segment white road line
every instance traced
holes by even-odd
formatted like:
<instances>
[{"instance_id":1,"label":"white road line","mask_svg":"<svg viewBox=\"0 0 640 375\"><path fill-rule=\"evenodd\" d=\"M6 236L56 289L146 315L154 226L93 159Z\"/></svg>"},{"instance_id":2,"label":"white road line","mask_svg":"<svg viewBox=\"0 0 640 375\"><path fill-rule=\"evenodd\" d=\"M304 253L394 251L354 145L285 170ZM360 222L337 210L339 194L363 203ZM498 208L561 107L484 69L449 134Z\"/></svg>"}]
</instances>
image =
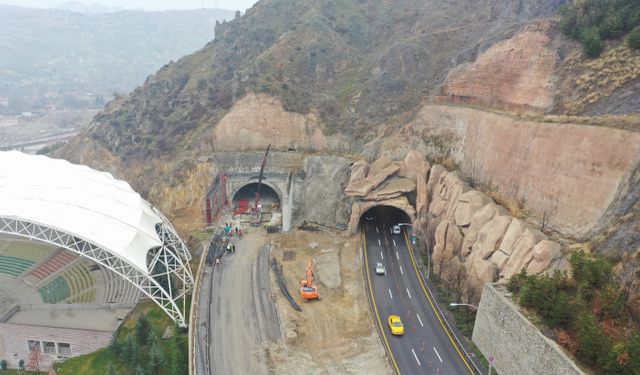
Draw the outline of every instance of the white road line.
<instances>
[{"instance_id":1,"label":"white road line","mask_svg":"<svg viewBox=\"0 0 640 375\"><path fill-rule=\"evenodd\" d=\"M382 240L378 239L379 246L381 246L381 241Z\"/></svg>"},{"instance_id":2,"label":"white road line","mask_svg":"<svg viewBox=\"0 0 640 375\"><path fill-rule=\"evenodd\" d=\"M443 362L438 352L434 346L433 348L437 356L441 363L443 363Z\"/></svg>"},{"instance_id":3,"label":"white road line","mask_svg":"<svg viewBox=\"0 0 640 375\"><path fill-rule=\"evenodd\" d=\"M394 247L396 247L397 246L395 240L396 239L391 240L393 241Z\"/></svg>"},{"instance_id":4,"label":"white road line","mask_svg":"<svg viewBox=\"0 0 640 375\"><path fill-rule=\"evenodd\" d=\"M399 261L399 256L397 251L395 253L396 255L396 257Z\"/></svg>"},{"instance_id":5,"label":"white road line","mask_svg":"<svg viewBox=\"0 0 640 375\"><path fill-rule=\"evenodd\" d=\"M379 235L379 230L377 226L376 227L376 231Z\"/></svg>"},{"instance_id":6,"label":"white road line","mask_svg":"<svg viewBox=\"0 0 640 375\"><path fill-rule=\"evenodd\" d=\"M417 317L421 326L424 327L423 323L419 315L417 313L416 315Z\"/></svg>"},{"instance_id":7,"label":"white road line","mask_svg":"<svg viewBox=\"0 0 640 375\"><path fill-rule=\"evenodd\" d=\"M400 271L402 275L403 274L403 270L401 265L400 267Z\"/></svg>"},{"instance_id":8,"label":"white road line","mask_svg":"<svg viewBox=\"0 0 640 375\"><path fill-rule=\"evenodd\" d=\"M393 299L392 293L390 289L389 290L389 294L391 299Z\"/></svg>"},{"instance_id":9,"label":"white road line","mask_svg":"<svg viewBox=\"0 0 640 375\"><path fill-rule=\"evenodd\" d=\"M409 298L411 299L411 295L407 287L406 290Z\"/></svg>"},{"instance_id":10,"label":"white road line","mask_svg":"<svg viewBox=\"0 0 640 375\"><path fill-rule=\"evenodd\" d=\"M421 364L413 348L411 350L419 366L421 366Z\"/></svg>"},{"instance_id":11,"label":"white road line","mask_svg":"<svg viewBox=\"0 0 640 375\"><path fill-rule=\"evenodd\" d=\"M382 251L380 253L382 260L384 260L384 257Z\"/></svg>"}]
</instances>

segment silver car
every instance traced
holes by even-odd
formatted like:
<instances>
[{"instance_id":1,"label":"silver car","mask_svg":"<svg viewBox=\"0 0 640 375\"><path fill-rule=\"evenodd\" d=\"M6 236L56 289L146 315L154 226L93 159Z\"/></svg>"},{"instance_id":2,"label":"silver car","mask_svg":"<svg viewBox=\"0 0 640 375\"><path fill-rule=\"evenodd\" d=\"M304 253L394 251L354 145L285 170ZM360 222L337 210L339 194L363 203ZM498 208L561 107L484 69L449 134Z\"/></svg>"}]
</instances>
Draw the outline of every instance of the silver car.
<instances>
[{"instance_id":1,"label":"silver car","mask_svg":"<svg viewBox=\"0 0 640 375\"><path fill-rule=\"evenodd\" d=\"M386 273L386 272L385 268L382 262L377 262L376 265L376 274L381 275L385 275Z\"/></svg>"}]
</instances>

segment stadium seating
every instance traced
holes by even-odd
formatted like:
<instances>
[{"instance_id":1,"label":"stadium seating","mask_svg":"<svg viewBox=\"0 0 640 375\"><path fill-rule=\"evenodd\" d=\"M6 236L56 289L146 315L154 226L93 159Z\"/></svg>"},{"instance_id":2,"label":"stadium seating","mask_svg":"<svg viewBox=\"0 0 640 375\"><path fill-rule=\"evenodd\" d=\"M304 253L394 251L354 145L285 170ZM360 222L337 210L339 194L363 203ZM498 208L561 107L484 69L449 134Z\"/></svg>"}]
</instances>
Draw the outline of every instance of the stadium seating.
<instances>
[{"instance_id":1,"label":"stadium seating","mask_svg":"<svg viewBox=\"0 0 640 375\"><path fill-rule=\"evenodd\" d=\"M95 301L95 280L88 267L84 262L79 262L72 267L68 269L61 275L70 287L71 298L66 302L70 303L91 303Z\"/></svg>"},{"instance_id":2,"label":"stadium seating","mask_svg":"<svg viewBox=\"0 0 640 375\"><path fill-rule=\"evenodd\" d=\"M31 275L38 279L43 280L47 279L50 276L60 271L63 267L67 266L74 261L77 257L72 253L64 250L60 250L50 258L40 264L37 268L30 272L30 276Z\"/></svg>"},{"instance_id":3,"label":"stadium seating","mask_svg":"<svg viewBox=\"0 0 640 375\"><path fill-rule=\"evenodd\" d=\"M141 293L138 288L126 280L122 278L110 270L100 267L105 284L105 295L103 303L136 303L140 299Z\"/></svg>"},{"instance_id":4,"label":"stadium seating","mask_svg":"<svg viewBox=\"0 0 640 375\"><path fill-rule=\"evenodd\" d=\"M0 247L2 250L2 255L0 255L0 273L7 274L13 276L20 276L51 253L51 246L32 241L26 241L17 240L13 241L2 241Z\"/></svg>"},{"instance_id":5,"label":"stadium seating","mask_svg":"<svg viewBox=\"0 0 640 375\"><path fill-rule=\"evenodd\" d=\"M0 273L1 273L13 276L20 276L31 267L36 263L29 260L13 257L7 256L0 256Z\"/></svg>"},{"instance_id":6,"label":"stadium seating","mask_svg":"<svg viewBox=\"0 0 640 375\"><path fill-rule=\"evenodd\" d=\"M66 281L62 276L58 276L50 282L44 286L38 289L39 294L40 293L43 303L55 304L61 302L70 297L71 294L69 286Z\"/></svg>"},{"instance_id":7,"label":"stadium seating","mask_svg":"<svg viewBox=\"0 0 640 375\"><path fill-rule=\"evenodd\" d=\"M45 258L50 255L53 251L52 245L36 242L38 241L29 241L18 240L14 241L8 241L8 244L1 255L30 260L36 263L38 263Z\"/></svg>"}]
</instances>

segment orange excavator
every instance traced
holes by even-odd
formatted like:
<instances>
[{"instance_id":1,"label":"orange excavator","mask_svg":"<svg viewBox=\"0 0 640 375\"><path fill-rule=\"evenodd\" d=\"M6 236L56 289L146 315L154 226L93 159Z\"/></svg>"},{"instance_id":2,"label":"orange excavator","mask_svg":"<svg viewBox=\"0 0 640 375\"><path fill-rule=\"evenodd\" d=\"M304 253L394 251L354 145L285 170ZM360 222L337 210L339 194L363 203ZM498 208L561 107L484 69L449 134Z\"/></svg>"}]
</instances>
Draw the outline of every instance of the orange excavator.
<instances>
[{"instance_id":1,"label":"orange excavator","mask_svg":"<svg viewBox=\"0 0 640 375\"><path fill-rule=\"evenodd\" d=\"M301 297L307 301L314 299L318 299L318 292L317 288L313 283L313 279L314 277L312 269L312 260L310 256L308 263L307 272L307 278L301 281Z\"/></svg>"}]
</instances>

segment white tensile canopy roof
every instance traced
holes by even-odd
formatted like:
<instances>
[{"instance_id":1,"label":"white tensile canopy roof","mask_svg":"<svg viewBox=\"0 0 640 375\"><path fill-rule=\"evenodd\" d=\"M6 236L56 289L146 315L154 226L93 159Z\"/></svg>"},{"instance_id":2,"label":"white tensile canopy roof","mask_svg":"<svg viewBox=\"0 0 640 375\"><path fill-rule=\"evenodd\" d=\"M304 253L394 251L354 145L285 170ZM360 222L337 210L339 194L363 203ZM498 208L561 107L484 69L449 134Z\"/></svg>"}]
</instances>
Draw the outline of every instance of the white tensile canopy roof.
<instances>
[{"instance_id":1,"label":"white tensile canopy roof","mask_svg":"<svg viewBox=\"0 0 640 375\"><path fill-rule=\"evenodd\" d=\"M131 188L128 183L114 178L111 174L94 170L86 166L72 164L64 160L53 159L43 156L28 155L17 151L0 152L0 216L14 218L36 223L74 235L98 246L129 263L143 274L148 275L147 252L152 248L164 244L156 231L155 226L163 221L150 204Z\"/></svg>"}]
</instances>

